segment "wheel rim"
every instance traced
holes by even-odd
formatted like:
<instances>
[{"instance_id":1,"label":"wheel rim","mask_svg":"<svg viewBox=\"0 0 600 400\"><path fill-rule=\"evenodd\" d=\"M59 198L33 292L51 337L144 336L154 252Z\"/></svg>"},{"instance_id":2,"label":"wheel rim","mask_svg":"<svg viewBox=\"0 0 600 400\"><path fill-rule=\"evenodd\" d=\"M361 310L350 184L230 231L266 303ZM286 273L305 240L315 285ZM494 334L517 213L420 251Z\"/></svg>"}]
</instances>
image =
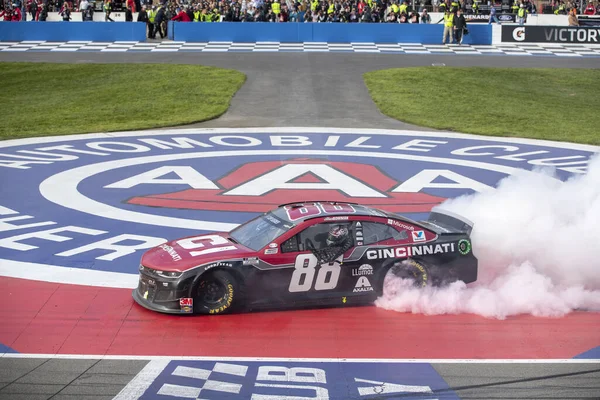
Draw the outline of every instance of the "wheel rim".
<instances>
[{"instance_id":1,"label":"wheel rim","mask_svg":"<svg viewBox=\"0 0 600 400\"><path fill-rule=\"evenodd\" d=\"M222 301L226 294L226 289L224 284L216 280L212 279L208 280L202 281L198 287L197 297L205 304L218 304Z\"/></svg>"}]
</instances>

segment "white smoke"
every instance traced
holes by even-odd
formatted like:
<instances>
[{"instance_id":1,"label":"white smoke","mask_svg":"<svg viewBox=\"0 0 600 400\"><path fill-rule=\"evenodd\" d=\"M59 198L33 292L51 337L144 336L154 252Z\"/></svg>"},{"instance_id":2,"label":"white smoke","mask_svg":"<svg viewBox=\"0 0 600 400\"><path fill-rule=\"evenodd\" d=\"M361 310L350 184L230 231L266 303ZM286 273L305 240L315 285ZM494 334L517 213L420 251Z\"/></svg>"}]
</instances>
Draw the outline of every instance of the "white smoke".
<instances>
[{"instance_id":1,"label":"white smoke","mask_svg":"<svg viewBox=\"0 0 600 400\"><path fill-rule=\"evenodd\" d=\"M460 214L474 222L472 237L473 252L479 261L479 273L477 282L467 285L457 281L448 287L416 289L408 282L395 276L386 278L384 293L376 302L379 307L405 312L429 314L470 313L500 319L519 314L530 314L535 316L560 317L576 309L600 310L600 155L589 162L587 173L562 182L554 177L554 171L549 169L518 173L502 180L495 191L464 196L446 201L441 208Z\"/></svg>"}]
</instances>

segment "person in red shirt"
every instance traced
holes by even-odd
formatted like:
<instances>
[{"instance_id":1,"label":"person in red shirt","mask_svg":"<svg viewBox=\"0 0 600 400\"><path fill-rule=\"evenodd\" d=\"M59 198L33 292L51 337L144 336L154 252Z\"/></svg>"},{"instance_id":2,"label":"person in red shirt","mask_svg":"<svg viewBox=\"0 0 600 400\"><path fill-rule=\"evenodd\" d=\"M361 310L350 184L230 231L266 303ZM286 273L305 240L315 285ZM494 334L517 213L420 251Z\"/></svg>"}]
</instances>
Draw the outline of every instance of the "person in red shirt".
<instances>
[{"instance_id":1,"label":"person in red shirt","mask_svg":"<svg viewBox=\"0 0 600 400\"><path fill-rule=\"evenodd\" d=\"M590 1L587 6L585 10L584 9L584 14L587 15L595 15L595 11L596 11L594 6L592 2Z\"/></svg>"},{"instance_id":2,"label":"person in red shirt","mask_svg":"<svg viewBox=\"0 0 600 400\"><path fill-rule=\"evenodd\" d=\"M189 17L186 12L181 9L182 8L177 8L176 10L177 14L171 19L172 21L187 22L191 22L190 18Z\"/></svg>"},{"instance_id":3,"label":"person in red shirt","mask_svg":"<svg viewBox=\"0 0 600 400\"><path fill-rule=\"evenodd\" d=\"M134 13L136 12L136 8L135 1L133 0L127 0L126 3L128 7L130 7L132 13Z\"/></svg>"},{"instance_id":4,"label":"person in red shirt","mask_svg":"<svg viewBox=\"0 0 600 400\"><path fill-rule=\"evenodd\" d=\"M19 7L16 6L16 4L13 4L13 8L12 21L17 22L22 20L22 13Z\"/></svg>"}]
</instances>

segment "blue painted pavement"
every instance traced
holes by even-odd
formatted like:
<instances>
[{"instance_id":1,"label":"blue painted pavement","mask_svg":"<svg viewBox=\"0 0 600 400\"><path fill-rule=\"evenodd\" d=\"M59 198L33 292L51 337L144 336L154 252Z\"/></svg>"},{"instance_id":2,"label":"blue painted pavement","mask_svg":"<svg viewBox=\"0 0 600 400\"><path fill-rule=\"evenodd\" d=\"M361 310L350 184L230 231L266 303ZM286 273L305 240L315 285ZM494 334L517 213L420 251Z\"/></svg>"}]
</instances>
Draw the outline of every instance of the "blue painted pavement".
<instances>
[{"instance_id":1,"label":"blue painted pavement","mask_svg":"<svg viewBox=\"0 0 600 400\"><path fill-rule=\"evenodd\" d=\"M327 400L374 399L460 399L429 363L321 362L302 362L178 361L171 361L151 383L139 399L205 399L234 400L241 399L264 400L303 400L314 399Z\"/></svg>"}]
</instances>

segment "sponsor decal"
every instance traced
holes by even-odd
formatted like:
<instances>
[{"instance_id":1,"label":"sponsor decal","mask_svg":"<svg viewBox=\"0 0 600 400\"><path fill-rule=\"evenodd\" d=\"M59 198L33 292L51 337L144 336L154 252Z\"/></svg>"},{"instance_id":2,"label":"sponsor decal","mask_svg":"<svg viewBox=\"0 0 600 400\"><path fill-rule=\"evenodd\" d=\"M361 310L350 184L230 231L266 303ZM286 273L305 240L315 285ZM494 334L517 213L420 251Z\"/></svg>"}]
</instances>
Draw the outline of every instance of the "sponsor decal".
<instances>
[{"instance_id":1,"label":"sponsor decal","mask_svg":"<svg viewBox=\"0 0 600 400\"><path fill-rule=\"evenodd\" d=\"M419 231L411 231L413 243L414 242L419 242L426 241L426 239L425 232L421 230Z\"/></svg>"},{"instance_id":2,"label":"sponsor decal","mask_svg":"<svg viewBox=\"0 0 600 400\"><path fill-rule=\"evenodd\" d=\"M269 221L276 225L281 223L281 221L270 214L267 214L263 217L265 218Z\"/></svg>"},{"instance_id":3,"label":"sponsor decal","mask_svg":"<svg viewBox=\"0 0 600 400\"><path fill-rule=\"evenodd\" d=\"M243 258L243 265L258 265L259 263L259 261L257 257L250 257L248 258Z\"/></svg>"},{"instance_id":4,"label":"sponsor decal","mask_svg":"<svg viewBox=\"0 0 600 400\"><path fill-rule=\"evenodd\" d=\"M471 243L469 240L465 239L461 239L458 243L458 245L457 245L459 253L463 255L468 255L471 250Z\"/></svg>"},{"instance_id":5,"label":"sponsor decal","mask_svg":"<svg viewBox=\"0 0 600 400\"><path fill-rule=\"evenodd\" d=\"M419 286L423 287L427 286L428 278L427 271L423 265L414 260L410 259L403 262L410 266L415 267L412 271L415 279L419 284Z\"/></svg>"},{"instance_id":6,"label":"sponsor decal","mask_svg":"<svg viewBox=\"0 0 600 400\"><path fill-rule=\"evenodd\" d=\"M216 263L212 263L204 267L205 270L208 270L217 267L232 267L233 265L233 263L229 262L214 262Z\"/></svg>"},{"instance_id":7,"label":"sponsor decal","mask_svg":"<svg viewBox=\"0 0 600 400\"><path fill-rule=\"evenodd\" d=\"M193 311L193 298L181 298L179 302L180 302L180 306L181 312L186 313L192 313Z\"/></svg>"},{"instance_id":8,"label":"sponsor decal","mask_svg":"<svg viewBox=\"0 0 600 400\"><path fill-rule=\"evenodd\" d=\"M497 182L509 175L541 167L555 167L557 181L587 172L587 163L598 147L562 143L540 143L524 139L479 138L450 133L429 133L406 131L305 128L269 128L259 133L254 129L192 129L98 134L0 142L0 182L12 191L0 200L0 273L5 276L65 283L135 288L141 255L153 247L171 262L205 255L226 257L238 247L232 242L211 232L226 232L280 204L322 200L364 204L418 220L425 219L431 208L448 199L476 192L493 191ZM319 211L325 217L336 217L335 212L345 212L324 201L320 205L308 204L307 210L289 209L292 216ZM292 225L283 213L277 226ZM183 240L197 232L205 235Z\"/></svg>"},{"instance_id":9,"label":"sponsor decal","mask_svg":"<svg viewBox=\"0 0 600 400\"><path fill-rule=\"evenodd\" d=\"M159 247L170 255L173 261L178 261L182 260L182 257L170 246L166 244L163 244L159 246Z\"/></svg>"},{"instance_id":10,"label":"sponsor decal","mask_svg":"<svg viewBox=\"0 0 600 400\"><path fill-rule=\"evenodd\" d=\"M518 42L524 41L526 37L525 34L525 27L516 27L518 28L514 28L512 35L515 41L520 41Z\"/></svg>"},{"instance_id":11,"label":"sponsor decal","mask_svg":"<svg viewBox=\"0 0 600 400\"><path fill-rule=\"evenodd\" d=\"M352 276L358 276L373 275L373 268L371 265L367 264L363 264L358 268L353 268L352 271Z\"/></svg>"},{"instance_id":12,"label":"sponsor decal","mask_svg":"<svg viewBox=\"0 0 600 400\"><path fill-rule=\"evenodd\" d=\"M419 245L380 249L371 249L366 252L367 259L371 260L393 258L408 258L414 256L432 255L437 254L455 252L455 243L440 243L442 244Z\"/></svg>"},{"instance_id":13,"label":"sponsor decal","mask_svg":"<svg viewBox=\"0 0 600 400\"><path fill-rule=\"evenodd\" d=\"M267 248L269 249L265 249L264 254L269 255L276 254L278 253L278 249L276 248L272 249L274 248Z\"/></svg>"},{"instance_id":14,"label":"sponsor decal","mask_svg":"<svg viewBox=\"0 0 600 400\"><path fill-rule=\"evenodd\" d=\"M350 218L347 216L338 216L334 217L328 217L324 218L324 221L338 221L347 220Z\"/></svg>"},{"instance_id":15,"label":"sponsor decal","mask_svg":"<svg viewBox=\"0 0 600 400\"><path fill-rule=\"evenodd\" d=\"M500 21L506 22L508 21L515 22L515 16L510 14L499 14L497 16Z\"/></svg>"},{"instance_id":16,"label":"sponsor decal","mask_svg":"<svg viewBox=\"0 0 600 400\"><path fill-rule=\"evenodd\" d=\"M397 220L392 219L388 219L387 223L390 225L404 229L412 231L414 231L415 228L413 226Z\"/></svg>"},{"instance_id":17,"label":"sponsor decal","mask_svg":"<svg viewBox=\"0 0 600 400\"><path fill-rule=\"evenodd\" d=\"M365 292L369 292L373 291L373 289L367 277L363 276L361 276L357 281L357 282L353 291L355 293Z\"/></svg>"},{"instance_id":18,"label":"sponsor decal","mask_svg":"<svg viewBox=\"0 0 600 400\"><path fill-rule=\"evenodd\" d=\"M270 248L276 248L278 247L276 243L271 243L267 246Z\"/></svg>"}]
</instances>

